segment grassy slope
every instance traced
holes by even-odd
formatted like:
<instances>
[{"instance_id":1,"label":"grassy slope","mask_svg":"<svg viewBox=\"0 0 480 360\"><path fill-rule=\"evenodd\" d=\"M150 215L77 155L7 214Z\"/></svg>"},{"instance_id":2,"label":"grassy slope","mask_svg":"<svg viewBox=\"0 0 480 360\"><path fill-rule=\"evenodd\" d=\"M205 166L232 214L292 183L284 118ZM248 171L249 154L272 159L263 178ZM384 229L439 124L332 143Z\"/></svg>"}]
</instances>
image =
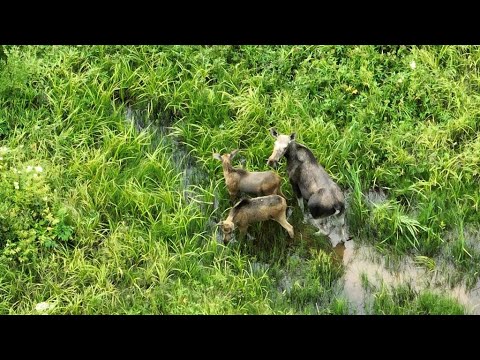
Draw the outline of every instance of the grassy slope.
<instances>
[{"instance_id":1,"label":"grassy slope","mask_svg":"<svg viewBox=\"0 0 480 360\"><path fill-rule=\"evenodd\" d=\"M478 223L480 142L478 135L480 105L478 63L480 51L477 47L298 46L132 47L1 47L0 62L0 147L0 212L0 313L33 313L36 302L47 301L57 303L51 313L347 313L346 301L334 296L334 283L342 275L342 267L325 253L325 240L302 241L296 236L297 247L288 249L286 234L273 224L252 229L259 243L244 243L226 247L217 243L209 221L224 218L229 205L219 163L212 158L212 152L242 148L239 158L249 170L264 170L274 142L267 133L270 125L285 133L297 132L298 141L309 146L343 189L352 189L348 218L352 234L393 254L411 254L432 257L441 253L472 281L478 277L480 252L463 237L463 227ZM206 177L188 186L196 201L185 199L183 175L176 162L173 138L182 142ZM173 129L160 143L146 133L138 133L125 119L126 105L143 111L151 121ZM363 193L374 186L388 188L388 202L374 209L366 208ZM450 311L439 297L419 295L418 304L432 304L432 312ZM291 195L283 164L278 171L284 178L283 193ZM26 166L42 166L42 173L25 170ZM220 199L218 210L213 206L215 193ZM285 291L286 277L292 283Z\"/></svg>"}]
</instances>

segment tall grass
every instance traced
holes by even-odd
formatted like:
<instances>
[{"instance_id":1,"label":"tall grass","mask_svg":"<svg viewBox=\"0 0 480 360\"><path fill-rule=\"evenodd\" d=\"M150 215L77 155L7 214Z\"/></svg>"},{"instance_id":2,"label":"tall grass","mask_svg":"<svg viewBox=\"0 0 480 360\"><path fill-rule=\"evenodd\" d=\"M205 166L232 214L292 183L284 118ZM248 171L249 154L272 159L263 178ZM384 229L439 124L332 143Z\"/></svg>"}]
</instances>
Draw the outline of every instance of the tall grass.
<instances>
[{"instance_id":1,"label":"tall grass","mask_svg":"<svg viewBox=\"0 0 480 360\"><path fill-rule=\"evenodd\" d=\"M437 257L448 247L452 264L460 270L470 268L472 280L478 276L478 251L465 242L462 226L478 226L480 144L479 137L479 47L470 46L21 46L0 47L0 216L0 312L5 313L36 313L35 305L44 301L54 305L48 313L73 314L115 313L166 314L197 313L347 313L345 302L334 295L333 289L343 270L331 261L325 238L312 238L309 228L301 223L298 209L294 210L295 242L290 245L284 232L273 223L251 227L255 241L227 246L217 243L215 223L224 218L230 206L220 166L211 153L241 149L235 165L263 172L274 143L267 130L272 126L285 133L296 132L298 141L308 146L343 189L349 191L347 215L350 230L357 240L371 242L387 253ZM365 195L373 188L388 189L386 203L371 205ZM284 180L282 191L292 199L284 162L278 169ZM284 278L295 278L298 283L285 293L279 288ZM44 169L37 177L25 169L30 166ZM128 120L128 113L136 114L136 124Z\"/></svg>"}]
</instances>

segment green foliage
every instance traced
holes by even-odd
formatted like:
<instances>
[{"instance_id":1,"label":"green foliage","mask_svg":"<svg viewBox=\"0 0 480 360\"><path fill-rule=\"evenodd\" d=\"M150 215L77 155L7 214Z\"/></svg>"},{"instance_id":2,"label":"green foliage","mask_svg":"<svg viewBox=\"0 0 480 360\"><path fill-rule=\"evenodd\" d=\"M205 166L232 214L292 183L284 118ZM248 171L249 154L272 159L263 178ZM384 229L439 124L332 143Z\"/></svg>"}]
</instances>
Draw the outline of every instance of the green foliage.
<instances>
[{"instance_id":1,"label":"green foliage","mask_svg":"<svg viewBox=\"0 0 480 360\"><path fill-rule=\"evenodd\" d=\"M38 253L56 246L58 241L67 241L73 233L73 229L64 223L64 218L59 211L54 211L59 205L46 177L50 167L45 169L39 165L29 165L21 160L22 155L4 146L0 148L1 155L0 169L0 257L6 259L26 264L34 263Z\"/></svg>"},{"instance_id":2,"label":"green foliage","mask_svg":"<svg viewBox=\"0 0 480 360\"><path fill-rule=\"evenodd\" d=\"M427 291L420 293L407 286L400 286L390 291L383 287L379 291L374 294L373 314L388 315L459 315L466 314L466 309L452 298Z\"/></svg>"},{"instance_id":3,"label":"green foliage","mask_svg":"<svg viewBox=\"0 0 480 360\"><path fill-rule=\"evenodd\" d=\"M372 217L371 221L376 225L376 239L382 243L389 243L398 249L405 251L405 247L418 250L419 242L418 235L420 231L427 231L427 228L421 225L418 221L404 213L398 203L390 201L388 201L379 205L375 205L372 211Z\"/></svg>"},{"instance_id":4,"label":"green foliage","mask_svg":"<svg viewBox=\"0 0 480 360\"><path fill-rule=\"evenodd\" d=\"M334 263L333 258L322 251L312 251L311 259L303 265L299 257L290 257L285 265L284 273L291 279L286 280L292 283L285 292L285 303L294 305L300 312L303 308L314 313L328 312L328 310L321 311L320 309L329 308L329 304L337 312L343 312L342 301L337 301L334 297L333 286L342 274L342 269L338 263Z\"/></svg>"},{"instance_id":5,"label":"green foliage","mask_svg":"<svg viewBox=\"0 0 480 360\"><path fill-rule=\"evenodd\" d=\"M210 313L303 313L348 314L347 300L338 297L334 290L344 270L330 258L328 240L312 235L312 229L303 224L286 177L285 161L277 169L283 180L282 189L294 210L292 218L296 236L292 244L277 223L251 226L255 241L225 246L216 242L216 223L225 218L230 206L219 162L211 154L241 148L234 165L257 171L270 170L265 163L274 145L267 128L274 126L283 133L296 132L298 141L308 146L326 169L348 194L347 219L351 235L373 243L385 254L413 254L418 263L430 270L436 267L436 257L444 254L459 272L467 270L471 284L478 276L479 251L464 235L463 227L478 225L480 196L478 190L480 156L479 123L479 76L477 70L480 48L471 46L0 46L0 273L0 313L37 313L36 304L51 303L47 313ZM421 312L423 301L437 303L442 301L415 295L403 302ZM385 188L388 198L372 205L368 191ZM285 294L279 287L285 277L293 279L293 286ZM457 312L458 308L441 305L435 312ZM448 234L455 234L455 238L447 242Z\"/></svg>"}]
</instances>

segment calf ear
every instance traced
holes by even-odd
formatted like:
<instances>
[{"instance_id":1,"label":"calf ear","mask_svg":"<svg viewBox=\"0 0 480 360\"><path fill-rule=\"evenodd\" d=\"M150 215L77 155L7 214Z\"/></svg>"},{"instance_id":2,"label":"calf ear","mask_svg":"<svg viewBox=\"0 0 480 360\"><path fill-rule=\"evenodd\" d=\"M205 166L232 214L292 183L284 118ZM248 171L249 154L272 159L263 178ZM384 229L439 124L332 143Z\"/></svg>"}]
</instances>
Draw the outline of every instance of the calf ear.
<instances>
[{"instance_id":1,"label":"calf ear","mask_svg":"<svg viewBox=\"0 0 480 360\"><path fill-rule=\"evenodd\" d=\"M213 153L213 158L218 160L221 161L222 161L221 155L218 153Z\"/></svg>"},{"instance_id":2,"label":"calf ear","mask_svg":"<svg viewBox=\"0 0 480 360\"><path fill-rule=\"evenodd\" d=\"M292 133L290 136L290 140L292 141L295 140L296 136L296 133Z\"/></svg>"},{"instance_id":3,"label":"calf ear","mask_svg":"<svg viewBox=\"0 0 480 360\"><path fill-rule=\"evenodd\" d=\"M270 128L270 134L275 138L279 137L278 136L278 133L275 128Z\"/></svg>"},{"instance_id":4,"label":"calf ear","mask_svg":"<svg viewBox=\"0 0 480 360\"><path fill-rule=\"evenodd\" d=\"M233 150L230 154L230 158L233 159L233 158L239 151L239 149L237 149Z\"/></svg>"}]
</instances>

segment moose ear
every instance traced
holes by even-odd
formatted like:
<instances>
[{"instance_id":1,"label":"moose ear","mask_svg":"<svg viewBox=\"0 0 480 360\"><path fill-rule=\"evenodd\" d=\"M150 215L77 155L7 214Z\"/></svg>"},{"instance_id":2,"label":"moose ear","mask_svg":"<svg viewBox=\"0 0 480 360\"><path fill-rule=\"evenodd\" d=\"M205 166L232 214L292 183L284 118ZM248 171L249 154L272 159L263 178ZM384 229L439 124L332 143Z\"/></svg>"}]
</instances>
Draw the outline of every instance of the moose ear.
<instances>
[{"instance_id":1,"label":"moose ear","mask_svg":"<svg viewBox=\"0 0 480 360\"><path fill-rule=\"evenodd\" d=\"M237 149L233 150L230 154L230 158L233 159L233 158L239 151L239 149Z\"/></svg>"},{"instance_id":2,"label":"moose ear","mask_svg":"<svg viewBox=\"0 0 480 360\"><path fill-rule=\"evenodd\" d=\"M296 136L296 133L292 133L290 136L290 140L292 141L295 140Z\"/></svg>"},{"instance_id":3,"label":"moose ear","mask_svg":"<svg viewBox=\"0 0 480 360\"><path fill-rule=\"evenodd\" d=\"M221 155L218 153L214 153L213 156L213 158L218 160L221 161L222 161Z\"/></svg>"},{"instance_id":4,"label":"moose ear","mask_svg":"<svg viewBox=\"0 0 480 360\"><path fill-rule=\"evenodd\" d=\"M278 133L275 128L270 128L270 134L275 138L279 137L278 136Z\"/></svg>"}]
</instances>

